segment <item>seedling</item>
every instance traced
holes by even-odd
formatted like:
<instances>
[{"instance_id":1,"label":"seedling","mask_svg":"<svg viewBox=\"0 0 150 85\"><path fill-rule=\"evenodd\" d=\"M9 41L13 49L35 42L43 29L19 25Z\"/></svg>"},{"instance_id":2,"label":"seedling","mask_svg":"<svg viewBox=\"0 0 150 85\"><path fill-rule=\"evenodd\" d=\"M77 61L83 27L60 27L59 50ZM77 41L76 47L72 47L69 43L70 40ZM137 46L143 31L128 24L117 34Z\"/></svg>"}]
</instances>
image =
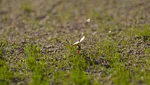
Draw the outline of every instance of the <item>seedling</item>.
<instances>
[{"instance_id":1,"label":"seedling","mask_svg":"<svg viewBox=\"0 0 150 85\"><path fill-rule=\"evenodd\" d=\"M109 31L109 34L113 32Z\"/></svg>"},{"instance_id":2,"label":"seedling","mask_svg":"<svg viewBox=\"0 0 150 85\"><path fill-rule=\"evenodd\" d=\"M90 19L87 19L87 23L91 22L90 21Z\"/></svg>"},{"instance_id":3,"label":"seedling","mask_svg":"<svg viewBox=\"0 0 150 85\"><path fill-rule=\"evenodd\" d=\"M85 36L83 36L80 40L74 43L73 46L77 46L78 47L76 53L77 54L79 54L81 50L81 44L84 39L85 39Z\"/></svg>"}]
</instances>

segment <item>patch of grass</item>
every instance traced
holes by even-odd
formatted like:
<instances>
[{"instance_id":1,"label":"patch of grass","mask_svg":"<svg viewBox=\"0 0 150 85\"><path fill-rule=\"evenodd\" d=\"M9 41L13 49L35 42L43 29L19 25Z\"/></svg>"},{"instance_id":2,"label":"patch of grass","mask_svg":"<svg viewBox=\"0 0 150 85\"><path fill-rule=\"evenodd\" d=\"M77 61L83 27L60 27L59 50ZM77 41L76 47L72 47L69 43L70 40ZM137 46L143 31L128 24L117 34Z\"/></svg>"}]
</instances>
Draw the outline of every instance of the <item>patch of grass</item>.
<instances>
[{"instance_id":1,"label":"patch of grass","mask_svg":"<svg viewBox=\"0 0 150 85\"><path fill-rule=\"evenodd\" d=\"M21 7L23 11L29 13L33 11L32 6L29 2L24 2Z\"/></svg>"},{"instance_id":2,"label":"patch of grass","mask_svg":"<svg viewBox=\"0 0 150 85\"><path fill-rule=\"evenodd\" d=\"M92 83L92 77L86 73L82 70L77 70L79 69L75 70L72 70L71 72L71 76L72 84L81 85L90 85L94 83L93 81Z\"/></svg>"},{"instance_id":3,"label":"patch of grass","mask_svg":"<svg viewBox=\"0 0 150 85\"><path fill-rule=\"evenodd\" d=\"M59 84L68 85L72 84L85 85L92 85L90 84L94 83L91 76L87 73L85 71L89 66L88 62L86 62L85 57L86 56L80 55L74 55L74 51L74 49L70 49L70 51L73 55L71 56L66 57L66 60L62 60L60 64L58 61L53 60L54 65L50 65L50 69L48 71L48 64L41 59L42 57L41 53L40 52L40 48L41 47L29 44L27 45L26 45L24 49L26 56L26 61L28 65L28 67L31 71L31 81L28 83L32 85L38 84L42 84L46 85L50 83L47 82L50 81L55 84ZM61 70L66 67L63 66L69 67L70 70ZM47 74L51 74L51 79L48 79L49 75Z\"/></svg>"},{"instance_id":4,"label":"patch of grass","mask_svg":"<svg viewBox=\"0 0 150 85\"><path fill-rule=\"evenodd\" d=\"M2 65L4 66L0 66L0 84L5 85L7 85L11 83L13 78L14 78L14 76L13 72L10 71L8 66L6 65ZM4 63L4 62L3 61L3 63Z\"/></svg>"},{"instance_id":5,"label":"patch of grass","mask_svg":"<svg viewBox=\"0 0 150 85\"><path fill-rule=\"evenodd\" d=\"M31 85L37 85L41 84L48 85L49 84L48 81L48 77L46 73L47 70L46 69L47 65L44 63L45 62L39 59L43 57L42 56L40 52L40 48L38 45L37 47L34 45L28 44L24 49L26 56L26 60L29 70L31 70L32 74L31 75L31 81L28 83Z\"/></svg>"},{"instance_id":6,"label":"patch of grass","mask_svg":"<svg viewBox=\"0 0 150 85\"><path fill-rule=\"evenodd\" d=\"M3 56L5 56L3 54L4 50L2 49L4 49L6 44L5 40L2 40L0 43L0 84L3 85L9 85L11 83L13 78L14 78L14 74L10 69L9 65L7 63L6 58L5 60Z\"/></svg>"},{"instance_id":7,"label":"patch of grass","mask_svg":"<svg viewBox=\"0 0 150 85\"><path fill-rule=\"evenodd\" d=\"M142 28L133 28L135 27L125 30L125 36L126 34L131 37L133 36L137 38L142 38L144 42L148 40L149 42L150 38L150 31L149 33L150 29L150 26L148 25L143 25Z\"/></svg>"}]
</instances>

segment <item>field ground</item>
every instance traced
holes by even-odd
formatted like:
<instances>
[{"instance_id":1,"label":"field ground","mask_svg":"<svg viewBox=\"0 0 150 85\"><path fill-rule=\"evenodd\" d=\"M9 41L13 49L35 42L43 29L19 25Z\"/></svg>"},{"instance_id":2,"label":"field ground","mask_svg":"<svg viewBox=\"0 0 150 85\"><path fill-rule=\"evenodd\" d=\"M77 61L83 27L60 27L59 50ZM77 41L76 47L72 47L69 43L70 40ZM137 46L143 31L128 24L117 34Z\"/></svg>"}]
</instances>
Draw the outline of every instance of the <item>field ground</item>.
<instances>
[{"instance_id":1,"label":"field ground","mask_svg":"<svg viewBox=\"0 0 150 85\"><path fill-rule=\"evenodd\" d=\"M0 85L150 85L150 0L0 0ZM83 36L85 36L85 40L81 43L81 52L78 54L75 53L77 47L71 45ZM87 19L90 19L90 22L87 22Z\"/></svg>"}]
</instances>

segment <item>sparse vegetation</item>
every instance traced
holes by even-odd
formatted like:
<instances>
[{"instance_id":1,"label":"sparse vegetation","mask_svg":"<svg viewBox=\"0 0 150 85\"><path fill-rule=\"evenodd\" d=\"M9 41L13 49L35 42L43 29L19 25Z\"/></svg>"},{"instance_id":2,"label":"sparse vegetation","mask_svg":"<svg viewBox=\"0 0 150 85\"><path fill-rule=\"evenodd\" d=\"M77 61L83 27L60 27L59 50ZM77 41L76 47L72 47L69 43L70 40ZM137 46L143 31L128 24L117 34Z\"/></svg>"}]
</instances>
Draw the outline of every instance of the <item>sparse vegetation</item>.
<instances>
[{"instance_id":1,"label":"sparse vegetation","mask_svg":"<svg viewBox=\"0 0 150 85\"><path fill-rule=\"evenodd\" d=\"M57 0L26 0L22 1L18 0L1 0L0 3L0 69L0 85L150 85L150 18L150 14L148 8L150 8L150 0L118 0L120 1L114 0L89 0L71 1L65 0L61 1ZM81 40L83 44L78 44ZM80 50L80 52L76 53L77 50ZM72 45L80 45L77 47ZM74 44L72 43L77 42Z\"/></svg>"}]
</instances>

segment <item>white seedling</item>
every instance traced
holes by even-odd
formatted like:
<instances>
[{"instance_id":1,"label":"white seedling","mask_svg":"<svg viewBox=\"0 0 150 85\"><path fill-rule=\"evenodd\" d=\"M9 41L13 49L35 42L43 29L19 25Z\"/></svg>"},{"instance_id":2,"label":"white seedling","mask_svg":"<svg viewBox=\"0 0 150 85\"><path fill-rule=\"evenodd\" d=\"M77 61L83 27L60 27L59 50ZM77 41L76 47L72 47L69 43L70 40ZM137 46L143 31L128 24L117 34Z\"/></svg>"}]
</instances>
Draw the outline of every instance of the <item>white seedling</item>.
<instances>
[{"instance_id":1,"label":"white seedling","mask_svg":"<svg viewBox=\"0 0 150 85\"><path fill-rule=\"evenodd\" d=\"M73 46L78 46L78 49L76 53L79 54L81 49L81 43L85 38L85 36L83 36L80 40L74 43Z\"/></svg>"},{"instance_id":2,"label":"white seedling","mask_svg":"<svg viewBox=\"0 0 150 85\"><path fill-rule=\"evenodd\" d=\"M83 36L80 40L80 44L85 38L85 36Z\"/></svg>"},{"instance_id":3,"label":"white seedling","mask_svg":"<svg viewBox=\"0 0 150 85\"><path fill-rule=\"evenodd\" d=\"M108 32L111 33L111 31Z\"/></svg>"},{"instance_id":4,"label":"white seedling","mask_svg":"<svg viewBox=\"0 0 150 85\"><path fill-rule=\"evenodd\" d=\"M87 19L88 24L90 21L90 19Z\"/></svg>"},{"instance_id":5,"label":"white seedling","mask_svg":"<svg viewBox=\"0 0 150 85\"><path fill-rule=\"evenodd\" d=\"M81 44L81 43L85 38L85 36L83 36L80 40L74 43L73 46Z\"/></svg>"}]
</instances>

